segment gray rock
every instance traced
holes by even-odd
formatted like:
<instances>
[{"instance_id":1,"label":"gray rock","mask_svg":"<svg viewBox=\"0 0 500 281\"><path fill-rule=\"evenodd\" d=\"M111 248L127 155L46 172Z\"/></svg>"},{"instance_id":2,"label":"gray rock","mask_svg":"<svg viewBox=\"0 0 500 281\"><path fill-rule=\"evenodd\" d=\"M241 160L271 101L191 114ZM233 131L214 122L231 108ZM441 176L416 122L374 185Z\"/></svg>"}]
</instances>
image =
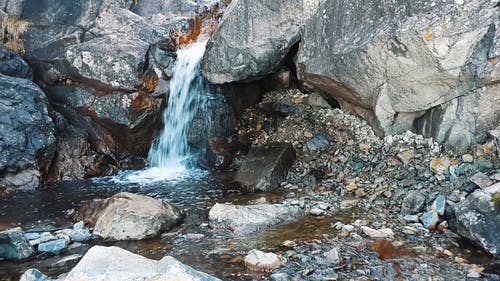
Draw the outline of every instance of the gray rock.
<instances>
[{"instance_id":1,"label":"gray rock","mask_svg":"<svg viewBox=\"0 0 500 281\"><path fill-rule=\"evenodd\" d=\"M472 182L481 188L485 188L491 186L493 183L493 181L486 175L480 172L475 174L470 178L471 183Z\"/></svg>"},{"instance_id":2,"label":"gray rock","mask_svg":"<svg viewBox=\"0 0 500 281\"><path fill-rule=\"evenodd\" d=\"M61 238L61 239L54 240L46 242L40 243L38 246L38 251L42 253L50 253L58 255L59 254L68 247L68 240L66 239Z\"/></svg>"},{"instance_id":3,"label":"gray rock","mask_svg":"<svg viewBox=\"0 0 500 281\"><path fill-rule=\"evenodd\" d=\"M500 193L500 182L484 189L479 189L475 191L464 200L458 203L454 207L455 221L452 221L452 226L456 229L457 233L474 243L496 257L500 257L500 234L498 230L500 227L500 216L498 216L498 203L493 201L492 196Z\"/></svg>"},{"instance_id":4,"label":"gray rock","mask_svg":"<svg viewBox=\"0 0 500 281\"><path fill-rule=\"evenodd\" d=\"M0 45L0 73L9 76L31 80L33 80L33 73L31 69L26 62L22 59L20 55L13 53L4 47Z\"/></svg>"},{"instance_id":5,"label":"gray rock","mask_svg":"<svg viewBox=\"0 0 500 281\"><path fill-rule=\"evenodd\" d=\"M426 198L424 194L419 191L410 191L406 196L403 201L402 206L402 213L411 215L416 214L420 212L425 208L425 204Z\"/></svg>"},{"instance_id":6,"label":"gray rock","mask_svg":"<svg viewBox=\"0 0 500 281\"><path fill-rule=\"evenodd\" d=\"M93 246L85 255L82 259L68 274L64 280L71 281L117 280L130 281L136 280L151 281L165 278L169 280L202 281L216 281L220 279L211 276L202 272L197 271L190 267L181 263L172 257L166 256L159 261L153 260L137 255L116 247L111 247Z\"/></svg>"},{"instance_id":7,"label":"gray rock","mask_svg":"<svg viewBox=\"0 0 500 281\"><path fill-rule=\"evenodd\" d=\"M210 210L209 215L210 225L215 228L228 229L239 235L244 235L267 228L271 226L289 221L297 220L303 217L304 213L300 207L281 205L266 204L252 205L240 205L222 204L216 203Z\"/></svg>"},{"instance_id":8,"label":"gray rock","mask_svg":"<svg viewBox=\"0 0 500 281\"><path fill-rule=\"evenodd\" d=\"M24 259L29 257L35 253L33 248L25 237L23 233L21 228L13 228L13 229L2 231L0 233L0 258L6 259L19 260Z\"/></svg>"},{"instance_id":9,"label":"gray rock","mask_svg":"<svg viewBox=\"0 0 500 281\"><path fill-rule=\"evenodd\" d=\"M443 195L439 195L434 201L432 205L432 209L436 211L440 216L443 216L445 214L446 202L446 197Z\"/></svg>"},{"instance_id":10,"label":"gray rock","mask_svg":"<svg viewBox=\"0 0 500 281\"><path fill-rule=\"evenodd\" d=\"M85 221L91 224L95 224L93 234L101 237L107 240L138 240L155 237L161 232L169 229L183 219L179 209L171 204L154 199L150 197L124 192L121 192L105 200L96 200L83 208L82 212Z\"/></svg>"},{"instance_id":11,"label":"gray rock","mask_svg":"<svg viewBox=\"0 0 500 281\"><path fill-rule=\"evenodd\" d=\"M418 215L406 215L403 217L403 221L404 220L407 222L412 222L412 223L420 221L419 220L419 219Z\"/></svg>"},{"instance_id":12,"label":"gray rock","mask_svg":"<svg viewBox=\"0 0 500 281\"><path fill-rule=\"evenodd\" d=\"M241 166L236 176L235 181L241 184L242 188L252 191L269 191L277 188L281 182L285 179L289 169L292 165L296 157L296 153L292 145L281 143L275 143L262 146L253 146Z\"/></svg>"},{"instance_id":13,"label":"gray rock","mask_svg":"<svg viewBox=\"0 0 500 281\"><path fill-rule=\"evenodd\" d=\"M271 253L267 253L254 249L249 252L247 256L245 256L245 266L251 270L256 271L268 272L276 269L282 266L282 262L278 255Z\"/></svg>"},{"instance_id":14,"label":"gray rock","mask_svg":"<svg viewBox=\"0 0 500 281\"><path fill-rule=\"evenodd\" d=\"M306 147L311 151L324 149L328 147L329 146L329 142L324 133L320 133L322 134L319 134L314 137L306 143Z\"/></svg>"},{"instance_id":15,"label":"gray rock","mask_svg":"<svg viewBox=\"0 0 500 281\"><path fill-rule=\"evenodd\" d=\"M24 237L25 235L26 239L31 240L35 240L40 238L41 237L40 233L32 232L34 233L27 232L29 233L24 233Z\"/></svg>"},{"instance_id":16,"label":"gray rock","mask_svg":"<svg viewBox=\"0 0 500 281\"><path fill-rule=\"evenodd\" d=\"M317 8L317 1L290 0L286 2L270 0L258 1L241 0L231 3L231 8L225 12L219 27L208 44L206 53L202 63L202 73L210 82L218 84L260 78L276 70L293 45L300 40L300 30L301 22Z\"/></svg>"},{"instance_id":17,"label":"gray rock","mask_svg":"<svg viewBox=\"0 0 500 281\"><path fill-rule=\"evenodd\" d=\"M51 278L45 275L38 270L36 269L29 269L21 276L19 281L47 281L52 280Z\"/></svg>"},{"instance_id":18,"label":"gray rock","mask_svg":"<svg viewBox=\"0 0 500 281\"><path fill-rule=\"evenodd\" d=\"M70 239L71 241L78 242L84 242L90 240L92 236L89 230L90 229L63 229L65 230L58 231L57 234L59 234L59 233L67 235Z\"/></svg>"},{"instance_id":19,"label":"gray rock","mask_svg":"<svg viewBox=\"0 0 500 281\"><path fill-rule=\"evenodd\" d=\"M47 98L38 86L29 80L0 75L0 170L2 174L0 178L0 186L15 190L28 190L38 187L40 180L40 174L48 168L52 158L55 140L53 122L49 115Z\"/></svg>"},{"instance_id":20,"label":"gray rock","mask_svg":"<svg viewBox=\"0 0 500 281\"><path fill-rule=\"evenodd\" d=\"M339 253L337 248L334 248L327 252L326 252L323 254L328 262L332 264L337 264L341 261Z\"/></svg>"}]
</instances>

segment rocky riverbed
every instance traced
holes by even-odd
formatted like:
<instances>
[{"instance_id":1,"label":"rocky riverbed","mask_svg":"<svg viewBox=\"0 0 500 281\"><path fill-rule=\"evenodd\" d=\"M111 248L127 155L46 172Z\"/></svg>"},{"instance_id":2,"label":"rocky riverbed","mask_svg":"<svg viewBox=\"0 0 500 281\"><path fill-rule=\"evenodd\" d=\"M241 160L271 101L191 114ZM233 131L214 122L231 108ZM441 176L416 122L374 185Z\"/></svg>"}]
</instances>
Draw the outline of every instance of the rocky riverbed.
<instances>
[{"instance_id":1,"label":"rocky riverbed","mask_svg":"<svg viewBox=\"0 0 500 281\"><path fill-rule=\"evenodd\" d=\"M14 277L28 267L37 267L54 277L69 270L93 244L115 245L156 260L168 254L197 269L225 280L394 280L463 280L467 278L481 278L491 281L498 277L498 261L493 258L498 241L495 232L499 224L497 216L477 213L486 219L480 231L468 225L467 218L460 218L461 207L469 204L465 212L477 211L471 199L486 192L499 181L497 139L468 151L458 153L410 132L381 139L376 136L365 121L329 106L320 96L291 89L267 93L260 104L244 111L237 136L248 138L254 147L274 143L290 142L297 154L286 177L274 188L263 193L249 193L239 190L239 184L230 184L234 174L230 172L216 172L207 186L204 179L188 179L182 183L169 183L166 187L133 185L114 186L105 181L95 182L80 190L40 191L40 196L47 194L73 205L61 204L49 213L44 213L50 201L38 207L47 223L58 226L72 222L84 202L91 203L93 198L104 198L122 191L130 191L174 203L184 214L184 222L169 231L162 230L157 238L141 241L101 241L94 229L94 239L63 250L61 256L39 254L26 263L1 262L0 266ZM40 226L41 216L27 211L26 217L3 219L2 225L14 223L28 229ZM4 215L18 212L10 201L4 200ZM468 241L462 238L466 233L489 240L489 244L482 243L483 239ZM59 213L57 221L49 217ZM128 216L122 213L117 215L122 219ZM59 231L53 232L57 242Z\"/></svg>"}]
</instances>

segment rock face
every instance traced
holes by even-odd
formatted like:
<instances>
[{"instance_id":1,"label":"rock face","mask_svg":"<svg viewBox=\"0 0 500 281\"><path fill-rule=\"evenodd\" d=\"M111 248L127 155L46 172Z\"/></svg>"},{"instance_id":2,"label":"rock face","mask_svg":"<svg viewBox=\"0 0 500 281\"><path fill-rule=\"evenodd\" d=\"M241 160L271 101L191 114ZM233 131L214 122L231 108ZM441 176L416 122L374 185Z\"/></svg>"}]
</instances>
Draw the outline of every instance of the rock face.
<instances>
[{"instance_id":1,"label":"rock face","mask_svg":"<svg viewBox=\"0 0 500 281\"><path fill-rule=\"evenodd\" d=\"M239 170L235 179L236 182L240 183L243 188L252 191L267 191L278 188L281 182L285 179L289 169L292 165L296 157L296 153L292 145L281 143L276 143L263 146L252 147L249 153L246 157Z\"/></svg>"},{"instance_id":2,"label":"rock face","mask_svg":"<svg viewBox=\"0 0 500 281\"><path fill-rule=\"evenodd\" d=\"M458 233L494 256L500 258L500 235L498 231L500 225L499 204L493 200L493 196L500 193L500 182L485 189L478 189L454 207L456 221L454 225Z\"/></svg>"},{"instance_id":3,"label":"rock face","mask_svg":"<svg viewBox=\"0 0 500 281\"><path fill-rule=\"evenodd\" d=\"M96 200L84 207L81 213L86 221L92 225L95 225L93 234L97 235L106 240L138 240L155 237L162 231L168 230L182 219L181 213L174 205L157 200L150 197L121 192L105 200Z\"/></svg>"},{"instance_id":4,"label":"rock face","mask_svg":"<svg viewBox=\"0 0 500 281\"><path fill-rule=\"evenodd\" d=\"M203 74L213 83L223 83L255 79L274 72L285 58L289 47L300 40L300 46L295 60L299 79L309 88L318 91L339 101L342 107L354 112L368 120L380 134L392 134L412 130L458 146L466 146L481 140L486 132L498 126L499 114L499 100L492 97L498 92L499 68L499 10L488 0L434 2L423 0L409 2L400 0L386 1L355 1L319 0L315 1L294 1L285 8L275 1L234 1L225 15L219 28L210 42L203 63ZM221 63L219 58L232 57Z\"/></svg>"},{"instance_id":5,"label":"rock face","mask_svg":"<svg viewBox=\"0 0 500 281\"><path fill-rule=\"evenodd\" d=\"M29 257L35 253L33 248L25 237L21 228L12 229L0 232L0 258L6 259L21 260Z\"/></svg>"},{"instance_id":6,"label":"rock face","mask_svg":"<svg viewBox=\"0 0 500 281\"><path fill-rule=\"evenodd\" d=\"M33 78L33 73L31 69L27 64L21 57L20 55L14 54L3 46L0 46L0 73L5 75L14 77L27 79L32 80Z\"/></svg>"},{"instance_id":7,"label":"rock face","mask_svg":"<svg viewBox=\"0 0 500 281\"><path fill-rule=\"evenodd\" d=\"M271 226L289 221L298 220L304 216L304 212L298 207L283 205L262 204L258 205L241 205L221 204L217 203L210 210L209 215L210 225L215 228L230 229L236 234L241 235L247 234L267 228Z\"/></svg>"},{"instance_id":8,"label":"rock face","mask_svg":"<svg viewBox=\"0 0 500 281\"><path fill-rule=\"evenodd\" d=\"M140 280L146 281L161 280L209 281L221 280L211 276L202 272L197 271L190 267L181 263L172 257L166 256L159 261L151 260L116 247L111 247L93 246L85 255L82 259L68 274L64 281L76 281L119 280L127 281Z\"/></svg>"},{"instance_id":9,"label":"rock face","mask_svg":"<svg viewBox=\"0 0 500 281\"><path fill-rule=\"evenodd\" d=\"M39 87L29 80L0 75L0 189L4 188L8 191L13 189L24 190L33 189L37 187L40 181L40 172L48 169L54 150L55 139L54 134L54 125L52 120L49 116L47 98Z\"/></svg>"}]
</instances>

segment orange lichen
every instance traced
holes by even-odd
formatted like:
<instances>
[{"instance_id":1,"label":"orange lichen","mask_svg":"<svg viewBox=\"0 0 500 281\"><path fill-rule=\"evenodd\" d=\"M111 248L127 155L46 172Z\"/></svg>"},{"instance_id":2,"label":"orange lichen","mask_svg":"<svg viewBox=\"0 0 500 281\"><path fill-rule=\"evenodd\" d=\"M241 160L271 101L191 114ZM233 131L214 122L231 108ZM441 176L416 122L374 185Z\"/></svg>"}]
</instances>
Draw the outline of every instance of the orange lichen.
<instances>
[{"instance_id":1,"label":"orange lichen","mask_svg":"<svg viewBox=\"0 0 500 281\"><path fill-rule=\"evenodd\" d=\"M190 21L189 26L189 30L187 34L185 34L179 29L177 29L173 30L171 37L173 37L172 40L179 47L181 47L193 42L198 38L201 33L202 29L202 19L197 15L196 14L192 21Z\"/></svg>"},{"instance_id":2,"label":"orange lichen","mask_svg":"<svg viewBox=\"0 0 500 281\"><path fill-rule=\"evenodd\" d=\"M429 41L433 40L434 36L434 33L432 28L429 28L424 34L423 36L424 40Z\"/></svg>"}]
</instances>

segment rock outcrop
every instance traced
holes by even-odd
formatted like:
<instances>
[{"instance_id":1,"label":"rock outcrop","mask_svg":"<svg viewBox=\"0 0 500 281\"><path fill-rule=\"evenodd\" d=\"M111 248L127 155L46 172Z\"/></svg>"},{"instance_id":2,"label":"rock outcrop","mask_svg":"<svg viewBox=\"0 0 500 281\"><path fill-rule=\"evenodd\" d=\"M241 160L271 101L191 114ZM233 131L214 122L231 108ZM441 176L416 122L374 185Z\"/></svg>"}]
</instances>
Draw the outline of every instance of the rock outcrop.
<instances>
[{"instance_id":1,"label":"rock outcrop","mask_svg":"<svg viewBox=\"0 0 500 281\"><path fill-rule=\"evenodd\" d=\"M41 177L41 173L49 168L55 147L54 124L49 115L48 102L46 96L39 87L30 80L2 75L0 73L0 191L27 190L38 187Z\"/></svg>"},{"instance_id":2,"label":"rock outcrop","mask_svg":"<svg viewBox=\"0 0 500 281\"><path fill-rule=\"evenodd\" d=\"M148 281L159 280L174 280L197 281L220 281L220 279L198 271L178 261L173 257L167 256L158 261L149 259L132 253L117 247L111 247L93 246L85 255L82 259L68 274L64 280L67 281L83 281L106 280L121 280L125 281L140 280Z\"/></svg>"},{"instance_id":3,"label":"rock outcrop","mask_svg":"<svg viewBox=\"0 0 500 281\"><path fill-rule=\"evenodd\" d=\"M94 226L94 230L93 234L110 241L121 240L138 240L155 237L162 231L166 231L182 220L182 216L178 208L171 204L154 199L150 197L124 192L121 192L107 199L101 200L97 199L84 206L81 212L82 219Z\"/></svg>"},{"instance_id":4,"label":"rock outcrop","mask_svg":"<svg viewBox=\"0 0 500 281\"><path fill-rule=\"evenodd\" d=\"M293 1L285 6L275 1L233 1L208 47L203 63L203 73L212 83L226 83L260 78L277 70L284 60L292 45L301 41L295 59L298 78L306 87L338 100L342 107L356 113L369 121L379 134L393 134L411 130L460 147L483 141L488 130L495 129L499 124L499 101L493 94L497 90L500 48L499 42L500 10L489 0L432 2L427 0L411 1L347 1L320 0L316 1Z\"/></svg>"}]
</instances>

